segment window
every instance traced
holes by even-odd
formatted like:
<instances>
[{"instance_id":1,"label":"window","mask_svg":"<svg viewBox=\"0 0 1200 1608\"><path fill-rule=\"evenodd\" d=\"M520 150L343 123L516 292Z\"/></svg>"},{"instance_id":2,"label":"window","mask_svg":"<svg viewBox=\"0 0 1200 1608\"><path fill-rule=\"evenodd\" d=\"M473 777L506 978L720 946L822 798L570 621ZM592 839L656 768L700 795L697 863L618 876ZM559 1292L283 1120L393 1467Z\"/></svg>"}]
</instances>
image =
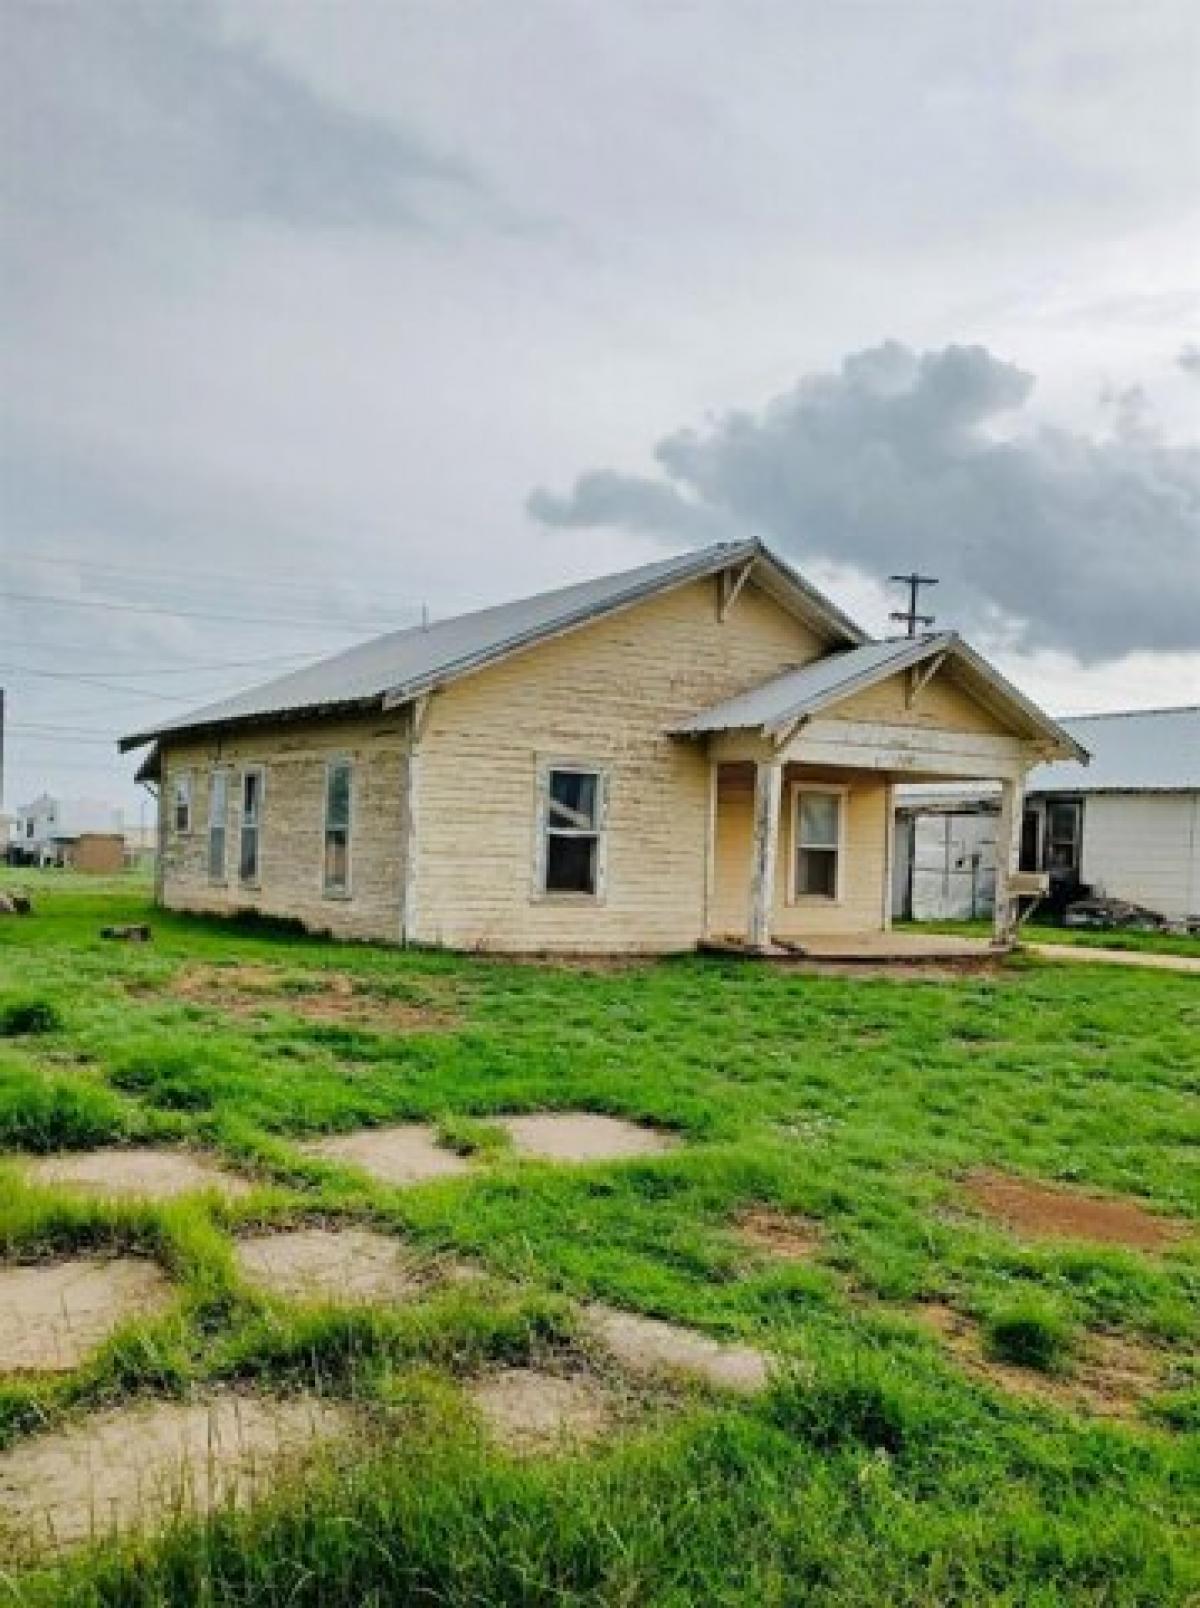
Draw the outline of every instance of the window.
<instances>
[{"instance_id":1,"label":"window","mask_svg":"<svg viewBox=\"0 0 1200 1608\"><path fill-rule=\"evenodd\" d=\"M263 773L260 767L245 771L242 776L241 823L239 853L239 878L243 883L254 884L258 882L260 870L260 839L262 812Z\"/></svg>"},{"instance_id":2,"label":"window","mask_svg":"<svg viewBox=\"0 0 1200 1608\"><path fill-rule=\"evenodd\" d=\"M597 769L554 765L544 772L541 891L547 894L572 894L596 897L601 891L603 876L603 820L606 790L604 773Z\"/></svg>"},{"instance_id":3,"label":"window","mask_svg":"<svg viewBox=\"0 0 1200 1608\"><path fill-rule=\"evenodd\" d=\"M351 764L346 761L334 761L328 765L326 775L323 878L324 892L329 895L347 895L350 887L349 861L351 810Z\"/></svg>"},{"instance_id":4,"label":"window","mask_svg":"<svg viewBox=\"0 0 1200 1608\"><path fill-rule=\"evenodd\" d=\"M213 771L210 778L208 832L208 873L210 881L217 883L224 882L226 878L226 852L228 796L228 772L219 769Z\"/></svg>"},{"instance_id":5,"label":"window","mask_svg":"<svg viewBox=\"0 0 1200 1608\"><path fill-rule=\"evenodd\" d=\"M1051 801L1046 806L1045 848L1046 870L1061 877L1070 877L1077 872L1079 865L1079 851L1082 808L1079 800Z\"/></svg>"},{"instance_id":6,"label":"window","mask_svg":"<svg viewBox=\"0 0 1200 1608\"><path fill-rule=\"evenodd\" d=\"M174 829L178 834L188 834L191 830L191 810L192 778L190 772L182 772L174 778L172 796L173 806L172 817Z\"/></svg>"},{"instance_id":7,"label":"window","mask_svg":"<svg viewBox=\"0 0 1200 1608\"><path fill-rule=\"evenodd\" d=\"M796 897L836 899L840 896L840 871L842 824L842 794L834 791L798 789L795 794L794 816L795 840L794 888Z\"/></svg>"}]
</instances>

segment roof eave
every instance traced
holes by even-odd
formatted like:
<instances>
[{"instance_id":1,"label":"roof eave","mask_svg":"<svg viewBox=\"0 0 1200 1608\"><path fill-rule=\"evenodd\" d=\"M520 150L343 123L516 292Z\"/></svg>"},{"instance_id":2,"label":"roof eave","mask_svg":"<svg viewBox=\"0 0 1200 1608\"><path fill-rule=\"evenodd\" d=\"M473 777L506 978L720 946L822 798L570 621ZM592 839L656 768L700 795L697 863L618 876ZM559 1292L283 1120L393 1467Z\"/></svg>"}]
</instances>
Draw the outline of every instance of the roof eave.
<instances>
[{"instance_id":1,"label":"roof eave","mask_svg":"<svg viewBox=\"0 0 1200 1608\"><path fill-rule=\"evenodd\" d=\"M387 707L379 693L360 698L324 702L287 709L254 712L191 722L184 725L153 728L118 739L118 752L122 753L154 743L164 742L178 738L193 738L219 731L248 729L257 726L307 719L317 719Z\"/></svg>"}]
</instances>

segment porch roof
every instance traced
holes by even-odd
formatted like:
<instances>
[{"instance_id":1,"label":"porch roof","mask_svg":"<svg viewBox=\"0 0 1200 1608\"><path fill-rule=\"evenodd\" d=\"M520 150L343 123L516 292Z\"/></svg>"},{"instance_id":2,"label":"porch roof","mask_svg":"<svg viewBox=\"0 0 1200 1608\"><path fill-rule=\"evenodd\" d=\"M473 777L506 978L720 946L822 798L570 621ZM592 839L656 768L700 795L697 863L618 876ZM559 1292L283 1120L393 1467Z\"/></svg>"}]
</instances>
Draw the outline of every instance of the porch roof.
<instances>
[{"instance_id":1,"label":"porch roof","mask_svg":"<svg viewBox=\"0 0 1200 1608\"><path fill-rule=\"evenodd\" d=\"M695 736L736 731L756 731L773 735L897 673L939 657L954 659L972 689L982 700L1042 743L1047 757L1088 762L1089 754L1070 733L1021 693L954 632L938 632L911 639L871 642L833 654L769 679L732 698L701 711L674 729L677 736Z\"/></svg>"}]
</instances>

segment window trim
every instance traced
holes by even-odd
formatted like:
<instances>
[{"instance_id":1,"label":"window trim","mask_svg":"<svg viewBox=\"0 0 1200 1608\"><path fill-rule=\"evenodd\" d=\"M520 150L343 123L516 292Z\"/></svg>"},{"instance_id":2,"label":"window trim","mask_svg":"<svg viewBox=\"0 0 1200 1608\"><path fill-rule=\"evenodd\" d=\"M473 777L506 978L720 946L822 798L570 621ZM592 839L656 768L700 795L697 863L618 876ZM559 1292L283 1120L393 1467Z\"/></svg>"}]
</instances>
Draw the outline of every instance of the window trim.
<instances>
[{"instance_id":1,"label":"window trim","mask_svg":"<svg viewBox=\"0 0 1200 1608\"><path fill-rule=\"evenodd\" d=\"M321 842L319 874L322 898L338 901L350 900L353 896L353 840L355 817L355 764L349 755L332 755L326 760L324 768ZM331 886L326 880L326 855L329 830L329 794L331 773L338 767L344 767L348 772L348 791L346 831L346 878L344 887Z\"/></svg>"},{"instance_id":2,"label":"window trim","mask_svg":"<svg viewBox=\"0 0 1200 1608\"><path fill-rule=\"evenodd\" d=\"M845 892L846 820L848 798L851 790L848 783L812 782L803 780L790 783L789 792L789 812L787 898L789 904L827 907L844 903ZM834 895L800 892L798 858L802 845L800 841L800 802L802 795L819 795L835 797L837 804L837 833Z\"/></svg>"},{"instance_id":3,"label":"window trim","mask_svg":"<svg viewBox=\"0 0 1200 1608\"><path fill-rule=\"evenodd\" d=\"M238 882L240 886L258 890L262 885L262 841L265 795L266 770L262 763L243 765L240 771L238 822ZM256 863L253 879L242 875L242 845L245 828L245 781L251 774L259 777L257 815L254 825L256 841Z\"/></svg>"},{"instance_id":4,"label":"window trim","mask_svg":"<svg viewBox=\"0 0 1200 1608\"><path fill-rule=\"evenodd\" d=\"M1042 805L1040 853L1041 869L1065 882L1078 881L1082 874L1084 815L1084 802L1082 796L1071 794L1047 796ZM1057 808L1071 811L1072 829L1069 842L1072 851L1071 864L1065 867L1053 867L1051 863L1055 846L1065 840L1056 836L1052 828L1053 813Z\"/></svg>"},{"instance_id":5,"label":"window trim","mask_svg":"<svg viewBox=\"0 0 1200 1608\"><path fill-rule=\"evenodd\" d=\"M228 864L230 801L230 769L225 766L214 766L209 777L207 830L206 835L206 867L209 884L215 886L226 886L228 882ZM220 875L213 873L213 847L214 815L213 810L214 788L218 778L222 778L224 783L224 804L221 823L223 838Z\"/></svg>"},{"instance_id":6,"label":"window trim","mask_svg":"<svg viewBox=\"0 0 1200 1608\"><path fill-rule=\"evenodd\" d=\"M534 824L535 833L531 900L536 903L598 907L607 901L607 866L610 819L610 766L597 761L577 758L544 757L537 761ZM546 884L548 838L552 834L565 836L596 837L596 865L595 890L590 893L576 891L547 889ZM596 825L593 833L551 828L549 824L549 801L550 777L554 771L596 776Z\"/></svg>"},{"instance_id":7,"label":"window trim","mask_svg":"<svg viewBox=\"0 0 1200 1608\"><path fill-rule=\"evenodd\" d=\"M172 835L179 837L191 836L194 828L194 775L191 767L172 773L170 780L171 784L171 825ZM179 807L178 790L181 784L186 784L186 825L182 826L178 824Z\"/></svg>"}]
</instances>

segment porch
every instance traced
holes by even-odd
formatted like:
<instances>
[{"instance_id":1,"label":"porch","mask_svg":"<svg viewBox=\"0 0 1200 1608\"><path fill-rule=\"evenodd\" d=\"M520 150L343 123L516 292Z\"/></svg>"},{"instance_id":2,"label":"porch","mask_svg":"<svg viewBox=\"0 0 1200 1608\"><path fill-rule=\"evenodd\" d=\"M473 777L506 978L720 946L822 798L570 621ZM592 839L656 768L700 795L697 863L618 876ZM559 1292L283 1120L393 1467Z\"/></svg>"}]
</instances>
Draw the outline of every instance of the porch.
<instances>
[{"instance_id":1,"label":"porch","mask_svg":"<svg viewBox=\"0 0 1200 1608\"><path fill-rule=\"evenodd\" d=\"M709 946L767 954L845 961L969 960L1010 943L1016 918L1006 879L997 906L992 943L943 935L892 932L892 896L895 835L894 792L897 781L911 777L912 771L875 769L869 762L856 766L806 763L789 755L762 759L711 759L703 942ZM997 821L997 862L1015 868L1021 810L1019 778L1011 774L999 776L993 760L984 779L1001 782L1002 809Z\"/></svg>"},{"instance_id":2,"label":"porch","mask_svg":"<svg viewBox=\"0 0 1200 1608\"><path fill-rule=\"evenodd\" d=\"M911 640L869 643L790 670L692 717L674 735L701 743L710 768L702 942L768 953L801 951L824 958L913 958L930 940L891 937L895 788L898 782L985 782L999 786L993 943L1007 946L1015 934L1019 881L1018 865L1025 776L1032 765L1049 756L1087 759L1081 747L951 632ZM932 948L949 957L957 940L933 940Z\"/></svg>"}]
</instances>

